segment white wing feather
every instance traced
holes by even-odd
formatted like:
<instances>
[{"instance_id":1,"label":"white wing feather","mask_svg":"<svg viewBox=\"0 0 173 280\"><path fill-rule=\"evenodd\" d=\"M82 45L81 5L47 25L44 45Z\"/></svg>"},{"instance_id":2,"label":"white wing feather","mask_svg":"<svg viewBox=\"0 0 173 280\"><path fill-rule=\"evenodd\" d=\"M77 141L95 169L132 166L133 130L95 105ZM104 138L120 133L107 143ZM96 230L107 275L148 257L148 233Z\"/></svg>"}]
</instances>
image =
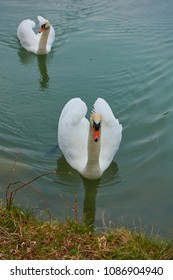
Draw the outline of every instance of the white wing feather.
<instances>
[{"instance_id":1,"label":"white wing feather","mask_svg":"<svg viewBox=\"0 0 173 280\"><path fill-rule=\"evenodd\" d=\"M87 107L85 103L79 98L74 98L69 101L64 107L60 116L58 127L58 142L59 146L67 161L73 168L79 170L77 171L83 170L86 165L87 161L87 147L88 141L89 125L89 121L85 117L87 111Z\"/></svg>"},{"instance_id":2,"label":"white wing feather","mask_svg":"<svg viewBox=\"0 0 173 280\"><path fill-rule=\"evenodd\" d=\"M47 47L46 48L48 53L51 51L52 45L55 40L55 31L52 25L51 24L50 31L50 32L47 43Z\"/></svg>"},{"instance_id":3,"label":"white wing feather","mask_svg":"<svg viewBox=\"0 0 173 280\"><path fill-rule=\"evenodd\" d=\"M42 24L43 25L47 22L47 18L46 20L45 18L41 16L37 16L37 18L39 22L40 28Z\"/></svg>"},{"instance_id":4,"label":"white wing feather","mask_svg":"<svg viewBox=\"0 0 173 280\"><path fill-rule=\"evenodd\" d=\"M101 132L101 146L99 162L100 163L100 167L103 171L106 170L112 161L114 157L114 156L118 149L121 141L122 135L122 126L119 122L115 117L110 107L107 102L103 99L102 98L98 98L95 103L94 106L95 111L101 114L102 115Z\"/></svg>"},{"instance_id":5,"label":"white wing feather","mask_svg":"<svg viewBox=\"0 0 173 280\"><path fill-rule=\"evenodd\" d=\"M23 20L19 25L17 31L17 35L20 42L23 47L28 51L30 51L36 53L36 52L38 48L39 41L41 34L35 34L35 31L34 33L33 29L35 26L35 22L29 19L25 19L27 20Z\"/></svg>"}]
</instances>

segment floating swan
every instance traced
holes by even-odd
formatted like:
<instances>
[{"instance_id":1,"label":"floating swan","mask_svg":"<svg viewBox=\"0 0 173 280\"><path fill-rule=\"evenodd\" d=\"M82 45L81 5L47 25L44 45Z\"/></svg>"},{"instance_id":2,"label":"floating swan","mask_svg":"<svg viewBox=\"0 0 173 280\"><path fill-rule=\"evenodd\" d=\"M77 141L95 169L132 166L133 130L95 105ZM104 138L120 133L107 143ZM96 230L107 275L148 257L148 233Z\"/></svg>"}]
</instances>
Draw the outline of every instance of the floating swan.
<instances>
[{"instance_id":1,"label":"floating swan","mask_svg":"<svg viewBox=\"0 0 173 280\"><path fill-rule=\"evenodd\" d=\"M20 42L23 48L25 48L27 51L32 52L36 54L46 54L50 52L51 50L52 45L55 39L55 33L54 29L48 20L40 16L37 16L39 22L40 28L39 33L35 34L34 30L32 29L36 26L35 22L29 19L23 20L19 25L17 31L17 35Z\"/></svg>"},{"instance_id":2,"label":"floating swan","mask_svg":"<svg viewBox=\"0 0 173 280\"><path fill-rule=\"evenodd\" d=\"M64 155L67 162L83 176L89 179L97 179L101 177L103 173L109 166L112 161L114 156L118 149L122 138L122 126L114 116L112 111L107 102L103 98L98 98L94 104L94 108L90 117L90 123L85 117L87 110L87 105L79 98L73 98L66 104L61 113L58 126L58 143L61 150Z\"/></svg>"}]
</instances>

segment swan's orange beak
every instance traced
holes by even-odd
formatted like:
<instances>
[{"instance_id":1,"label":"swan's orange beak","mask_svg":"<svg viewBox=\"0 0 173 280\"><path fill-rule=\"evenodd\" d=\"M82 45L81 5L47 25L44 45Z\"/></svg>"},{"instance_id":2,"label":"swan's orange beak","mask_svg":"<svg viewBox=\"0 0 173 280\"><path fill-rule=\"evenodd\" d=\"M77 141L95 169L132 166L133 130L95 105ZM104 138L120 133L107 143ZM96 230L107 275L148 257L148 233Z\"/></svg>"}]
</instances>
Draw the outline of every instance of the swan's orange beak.
<instances>
[{"instance_id":1,"label":"swan's orange beak","mask_svg":"<svg viewBox=\"0 0 173 280\"><path fill-rule=\"evenodd\" d=\"M45 29L45 25L42 25L40 28L39 33L43 32Z\"/></svg>"},{"instance_id":2,"label":"swan's orange beak","mask_svg":"<svg viewBox=\"0 0 173 280\"><path fill-rule=\"evenodd\" d=\"M93 134L94 140L95 142L99 141L100 137L100 121L99 123L93 122Z\"/></svg>"},{"instance_id":3,"label":"swan's orange beak","mask_svg":"<svg viewBox=\"0 0 173 280\"><path fill-rule=\"evenodd\" d=\"M94 141L97 142L99 141L100 137L100 130L95 130L94 128Z\"/></svg>"}]
</instances>

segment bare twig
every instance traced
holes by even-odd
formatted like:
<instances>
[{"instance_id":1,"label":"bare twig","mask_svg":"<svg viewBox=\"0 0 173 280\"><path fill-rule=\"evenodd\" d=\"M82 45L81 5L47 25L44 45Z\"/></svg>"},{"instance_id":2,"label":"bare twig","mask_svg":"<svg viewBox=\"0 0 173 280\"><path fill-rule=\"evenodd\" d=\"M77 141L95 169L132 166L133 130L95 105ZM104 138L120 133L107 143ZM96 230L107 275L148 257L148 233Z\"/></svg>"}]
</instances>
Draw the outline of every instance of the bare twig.
<instances>
[{"instance_id":1,"label":"bare twig","mask_svg":"<svg viewBox=\"0 0 173 280\"><path fill-rule=\"evenodd\" d=\"M75 194L75 201L73 206L69 201L68 201L64 198L62 194L60 194L60 196L65 203L71 208L72 208L73 213L74 211L75 219L76 223L78 220L78 196L79 195Z\"/></svg>"},{"instance_id":2,"label":"bare twig","mask_svg":"<svg viewBox=\"0 0 173 280\"><path fill-rule=\"evenodd\" d=\"M50 175L61 174L66 172L49 171L51 172L49 172L43 173L39 175L33 179L25 183L24 183L20 181L13 182L12 179L12 177L10 178L9 183L6 188L6 208L9 209L11 208L14 198L17 192L18 191L23 188L27 186L30 186L35 181L42 177ZM12 185L16 185L19 184L21 185L15 188L15 189L11 191L10 189ZM14 164L13 166L17 165L16 164L16 160ZM34 190L37 194L38 194L38 192Z\"/></svg>"}]
</instances>

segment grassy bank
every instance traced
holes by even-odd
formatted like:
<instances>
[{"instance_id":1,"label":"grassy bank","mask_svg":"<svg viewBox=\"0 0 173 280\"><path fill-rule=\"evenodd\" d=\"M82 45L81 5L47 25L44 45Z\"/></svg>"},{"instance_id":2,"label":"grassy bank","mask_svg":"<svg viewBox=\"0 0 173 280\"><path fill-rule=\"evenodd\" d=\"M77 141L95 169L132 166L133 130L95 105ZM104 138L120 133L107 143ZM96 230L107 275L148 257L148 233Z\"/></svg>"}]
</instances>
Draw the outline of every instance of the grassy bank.
<instances>
[{"instance_id":1,"label":"grassy bank","mask_svg":"<svg viewBox=\"0 0 173 280\"><path fill-rule=\"evenodd\" d=\"M4 260L16 259L14 260L29 259L84 259L82 260L91 259L103 260L110 259L157 259L168 260L173 258L173 244L158 239L145 236L142 232L138 233L130 231L124 228L112 230L102 234L89 231L87 227L74 221L68 220L64 223L61 223L57 221L47 222L39 221L27 211L23 211L18 208L14 207L8 212L4 206L5 205L0 204L0 259Z\"/></svg>"}]
</instances>

